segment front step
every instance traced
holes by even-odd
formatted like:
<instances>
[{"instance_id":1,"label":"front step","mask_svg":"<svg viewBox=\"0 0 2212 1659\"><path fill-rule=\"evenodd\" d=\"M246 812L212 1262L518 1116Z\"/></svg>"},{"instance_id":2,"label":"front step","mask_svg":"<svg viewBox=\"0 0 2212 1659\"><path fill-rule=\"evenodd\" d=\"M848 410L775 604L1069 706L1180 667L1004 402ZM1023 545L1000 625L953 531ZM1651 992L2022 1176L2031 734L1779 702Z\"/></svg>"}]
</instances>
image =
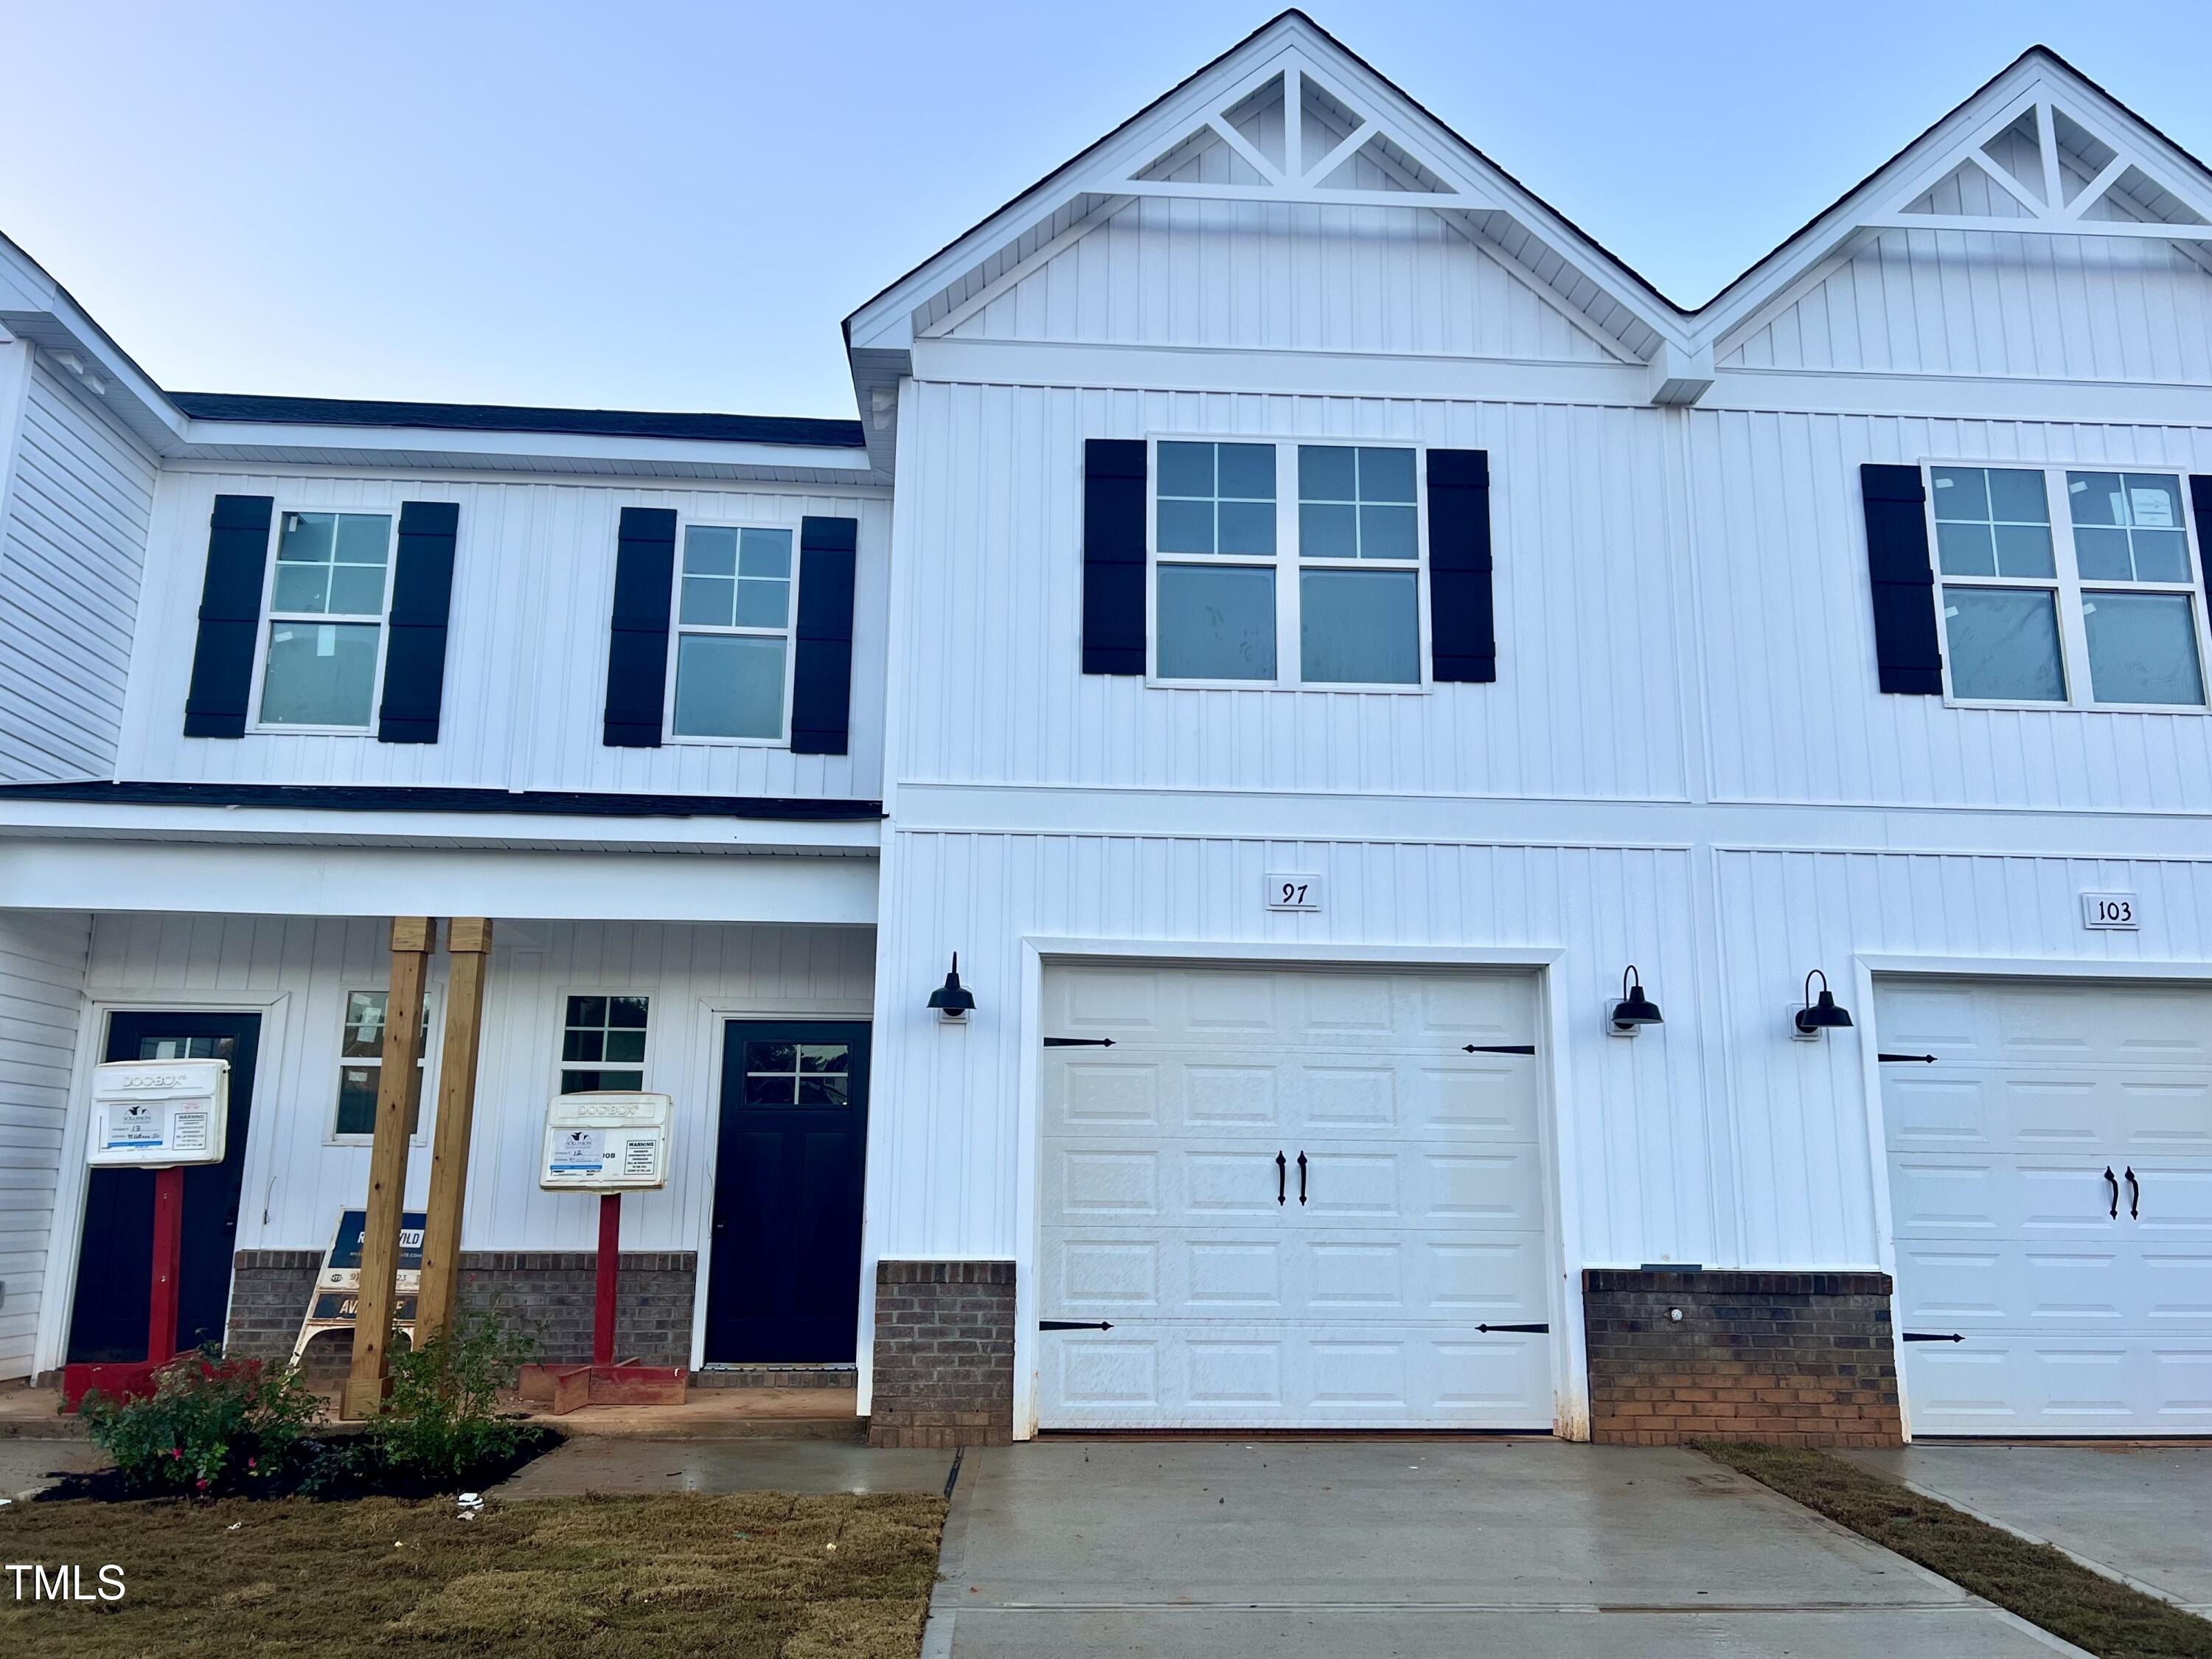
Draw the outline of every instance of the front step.
<instances>
[{"instance_id":1,"label":"front step","mask_svg":"<svg viewBox=\"0 0 2212 1659\"><path fill-rule=\"evenodd\" d=\"M853 1365L708 1364L691 1372L690 1387L703 1389L768 1388L802 1389L851 1390L857 1387L857 1367Z\"/></svg>"}]
</instances>

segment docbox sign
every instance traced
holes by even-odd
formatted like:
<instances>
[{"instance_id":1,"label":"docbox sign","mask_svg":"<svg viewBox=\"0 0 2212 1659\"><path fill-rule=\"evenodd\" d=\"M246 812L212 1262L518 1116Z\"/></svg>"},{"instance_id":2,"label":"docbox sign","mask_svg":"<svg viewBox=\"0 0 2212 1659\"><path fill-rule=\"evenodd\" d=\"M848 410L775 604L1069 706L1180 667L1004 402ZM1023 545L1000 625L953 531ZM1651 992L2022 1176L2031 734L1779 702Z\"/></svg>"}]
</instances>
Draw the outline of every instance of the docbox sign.
<instances>
[{"instance_id":1,"label":"docbox sign","mask_svg":"<svg viewBox=\"0 0 2212 1659\"><path fill-rule=\"evenodd\" d=\"M152 1168L220 1164L225 1157L229 1062L222 1060L110 1061L94 1066L91 1127L86 1161L92 1166Z\"/></svg>"},{"instance_id":2,"label":"docbox sign","mask_svg":"<svg viewBox=\"0 0 2212 1659\"><path fill-rule=\"evenodd\" d=\"M613 1192L659 1188L666 1185L668 1139L673 1099L665 1094L623 1091L594 1091L557 1096L549 1102L539 1183L542 1188Z\"/></svg>"}]
</instances>

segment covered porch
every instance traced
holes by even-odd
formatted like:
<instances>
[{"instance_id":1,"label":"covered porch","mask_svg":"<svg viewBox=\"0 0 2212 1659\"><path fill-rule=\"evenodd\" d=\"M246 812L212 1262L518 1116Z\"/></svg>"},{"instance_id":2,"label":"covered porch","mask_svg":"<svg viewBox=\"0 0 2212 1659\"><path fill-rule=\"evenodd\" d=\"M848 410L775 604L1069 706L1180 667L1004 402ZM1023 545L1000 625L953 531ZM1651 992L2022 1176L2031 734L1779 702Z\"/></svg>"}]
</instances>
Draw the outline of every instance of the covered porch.
<instances>
[{"instance_id":1,"label":"covered porch","mask_svg":"<svg viewBox=\"0 0 2212 1659\"><path fill-rule=\"evenodd\" d=\"M875 912L874 825L774 826L830 833L806 848L345 845L302 841L297 813L292 836L21 836L0 840L0 1001L23 1062L1 1122L31 1167L0 1192L0 1377L47 1377L72 1360L138 1358L145 1350L151 1176L84 1167L91 1071L101 1060L222 1057L233 1063L228 1148L222 1165L187 1172L179 1346L218 1338L234 1353L283 1361L300 1344L330 1249L349 1213L392 1207L404 1218L400 1266L420 1270L419 1298L494 1317L531 1338L536 1360L562 1364L591 1358L600 1205L592 1194L538 1187L548 1099L578 1089L650 1090L672 1097L666 1186L622 1200L617 1351L652 1364L690 1369L705 1382L845 1382L854 1353ZM309 1381L333 1392L361 1371L350 1329L331 1328L304 1348ZM421 1016L411 1035L399 1014L419 982ZM410 1273L399 1285L402 1322L416 1312ZM396 1075L411 1046L414 1086Z\"/></svg>"}]
</instances>

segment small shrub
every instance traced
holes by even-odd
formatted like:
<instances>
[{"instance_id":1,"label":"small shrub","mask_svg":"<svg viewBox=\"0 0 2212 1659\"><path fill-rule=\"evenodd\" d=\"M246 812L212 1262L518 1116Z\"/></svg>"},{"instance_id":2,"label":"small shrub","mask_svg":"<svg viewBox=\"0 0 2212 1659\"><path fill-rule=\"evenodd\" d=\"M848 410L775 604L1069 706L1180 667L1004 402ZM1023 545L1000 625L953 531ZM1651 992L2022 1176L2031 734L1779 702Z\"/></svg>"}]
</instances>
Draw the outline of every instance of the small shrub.
<instances>
[{"instance_id":1,"label":"small shrub","mask_svg":"<svg viewBox=\"0 0 2212 1659\"><path fill-rule=\"evenodd\" d=\"M445 1328L408 1352L395 1352L391 1358L392 1391L384 1412L368 1428L374 1455L392 1480L437 1491L453 1490L466 1483L476 1470L511 1462L535 1436L520 1414L497 1411L497 1396L535 1346L532 1341L479 1315Z\"/></svg>"},{"instance_id":2,"label":"small shrub","mask_svg":"<svg viewBox=\"0 0 2212 1659\"><path fill-rule=\"evenodd\" d=\"M264 1491L288 1480L303 1453L303 1436L321 1412L320 1403L295 1371L250 1360L226 1359L213 1344L157 1371L152 1396L118 1401L96 1390L87 1395L82 1407L91 1440L112 1459L125 1486L137 1494L212 1497Z\"/></svg>"}]
</instances>

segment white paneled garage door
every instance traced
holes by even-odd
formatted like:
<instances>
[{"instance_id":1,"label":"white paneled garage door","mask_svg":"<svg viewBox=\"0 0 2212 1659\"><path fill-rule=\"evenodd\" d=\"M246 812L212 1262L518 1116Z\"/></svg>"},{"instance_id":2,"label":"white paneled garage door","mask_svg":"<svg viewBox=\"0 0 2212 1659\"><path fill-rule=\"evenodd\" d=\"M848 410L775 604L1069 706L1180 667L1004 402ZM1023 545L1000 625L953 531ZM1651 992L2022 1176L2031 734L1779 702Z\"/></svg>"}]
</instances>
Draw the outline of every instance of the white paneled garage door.
<instances>
[{"instance_id":1,"label":"white paneled garage door","mask_svg":"<svg viewBox=\"0 0 2212 1659\"><path fill-rule=\"evenodd\" d=\"M1045 1323L1112 1328L1048 1329L1039 1335L1041 1427L1551 1427L1551 1340L1539 1328L1549 1320L1546 1190L1540 1144L1540 1066L1534 1050L1538 998L1533 975L1050 966L1045 976L1040 1214L1041 1314Z\"/></svg>"},{"instance_id":2,"label":"white paneled garage door","mask_svg":"<svg viewBox=\"0 0 2212 1659\"><path fill-rule=\"evenodd\" d=\"M1881 1064L1901 1336L1907 1397L1915 1434L2202 1435L2212 1431L2212 994L2200 988L2081 982L1894 981L1877 987L1877 1031L1885 1054L1934 1054L1934 1064L1893 1058Z\"/></svg>"}]
</instances>

